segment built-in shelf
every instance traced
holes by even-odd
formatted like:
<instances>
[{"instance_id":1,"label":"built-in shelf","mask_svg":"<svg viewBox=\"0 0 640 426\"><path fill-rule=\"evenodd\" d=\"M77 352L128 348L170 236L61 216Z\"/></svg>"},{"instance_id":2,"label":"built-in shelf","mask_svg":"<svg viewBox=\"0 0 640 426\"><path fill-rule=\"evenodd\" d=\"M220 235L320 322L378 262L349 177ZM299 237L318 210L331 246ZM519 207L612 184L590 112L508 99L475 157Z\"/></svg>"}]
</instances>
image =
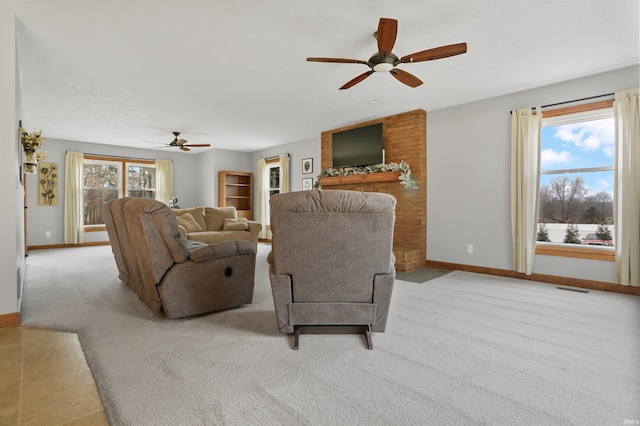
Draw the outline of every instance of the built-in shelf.
<instances>
[{"instance_id":1,"label":"built-in shelf","mask_svg":"<svg viewBox=\"0 0 640 426\"><path fill-rule=\"evenodd\" d=\"M221 207L231 206L235 207L239 218L245 218L249 220L253 220L252 203L252 174L248 172L220 171L218 174L218 206Z\"/></svg>"},{"instance_id":2,"label":"built-in shelf","mask_svg":"<svg viewBox=\"0 0 640 426\"><path fill-rule=\"evenodd\" d=\"M320 186L324 187L329 186L351 184L370 183L383 182L398 181L401 171L397 170L395 171L383 172L364 174L341 176L324 177L319 179Z\"/></svg>"}]
</instances>

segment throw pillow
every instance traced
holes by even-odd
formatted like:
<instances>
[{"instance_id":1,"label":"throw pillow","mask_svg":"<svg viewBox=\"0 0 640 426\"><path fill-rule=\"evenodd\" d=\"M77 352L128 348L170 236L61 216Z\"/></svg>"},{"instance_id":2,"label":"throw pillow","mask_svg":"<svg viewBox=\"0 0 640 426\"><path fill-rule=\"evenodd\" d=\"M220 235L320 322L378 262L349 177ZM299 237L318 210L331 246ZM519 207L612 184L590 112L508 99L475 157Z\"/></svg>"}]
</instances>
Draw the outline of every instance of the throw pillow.
<instances>
[{"instance_id":1,"label":"throw pillow","mask_svg":"<svg viewBox=\"0 0 640 426\"><path fill-rule=\"evenodd\" d=\"M249 229L248 223L246 218L242 218L236 219L225 218L223 229L225 231L245 231Z\"/></svg>"},{"instance_id":2,"label":"throw pillow","mask_svg":"<svg viewBox=\"0 0 640 426\"><path fill-rule=\"evenodd\" d=\"M191 213L184 213L177 217L178 224L185 228L188 233L193 232L199 232L203 230Z\"/></svg>"},{"instance_id":3,"label":"throw pillow","mask_svg":"<svg viewBox=\"0 0 640 426\"><path fill-rule=\"evenodd\" d=\"M206 231L218 231L223 230L224 225L224 221L226 218L235 219L237 218L236 209L232 206L227 207L204 207L204 216L206 224Z\"/></svg>"}]
</instances>

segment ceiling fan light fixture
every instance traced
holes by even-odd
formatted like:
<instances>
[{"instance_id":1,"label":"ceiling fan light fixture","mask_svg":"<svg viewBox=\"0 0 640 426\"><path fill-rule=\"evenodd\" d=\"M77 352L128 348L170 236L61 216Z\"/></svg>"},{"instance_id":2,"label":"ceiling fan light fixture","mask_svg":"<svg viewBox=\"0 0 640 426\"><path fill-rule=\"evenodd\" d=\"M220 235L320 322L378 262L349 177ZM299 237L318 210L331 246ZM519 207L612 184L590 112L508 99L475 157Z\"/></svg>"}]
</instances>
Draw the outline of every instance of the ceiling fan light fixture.
<instances>
[{"instance_id":1,"label":"ceiling fan light fixture","mask_svg":"<svg viewBox=\"0 0 640 426\"><path fill-rule=\"evenodd\" d=\"M350 88L364 80L375 72L386 72L402 83L412 88L420 86L423 82L415 76L401 69L396 68L398 64L429 61L467 53L467 43L460 43L442 46L425 50L400 57L396 56L392 51L396 40L398 25L397 20L392 18L380 18L378 28L374 35L377 41L378 50L367 62L357 59L310 57L306 61L321 62L366 64L370 70L354 78L338 89L342 90Z\"/></svg>"},{"instance_id":2,"label":"ceiling fan light fixture","mask_svg":"<svg viewBox=\"0 0 640 426\"><path fill-rule=\"evenodd\" d=\"M394 67L393 63L388 63L385 62L374 65L373 70L376 72L387 72L391 71Z\"/></svg>"}]
</instances>

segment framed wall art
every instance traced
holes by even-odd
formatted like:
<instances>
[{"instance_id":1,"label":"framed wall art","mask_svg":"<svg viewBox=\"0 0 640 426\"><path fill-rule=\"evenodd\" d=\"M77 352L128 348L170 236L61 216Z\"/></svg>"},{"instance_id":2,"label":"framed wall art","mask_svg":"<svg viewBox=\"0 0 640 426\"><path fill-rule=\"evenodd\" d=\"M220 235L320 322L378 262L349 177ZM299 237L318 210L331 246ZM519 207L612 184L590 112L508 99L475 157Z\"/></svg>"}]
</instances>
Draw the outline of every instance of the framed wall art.
<instances>
[{"instance_id":1,"label":"framed wall art","mask_svg":"<svg viewBox=\"0 0 640 426\"><path fill-rule=\"evenodd\" d=\"M310 190L313 189L313 178L303 178L302 181L302 189L306 191L306 190Z\"/></svg>"},{"instance_id":2,"label":"framed wall art","mask_svg":"<svg viewBox=\"0 0 640 426\"><path fill-rule=\"evenodd\" d=\"M304 174L313 173L313 158L307 158L302 160L302 173Z\"/></svg>"}]
</instances>

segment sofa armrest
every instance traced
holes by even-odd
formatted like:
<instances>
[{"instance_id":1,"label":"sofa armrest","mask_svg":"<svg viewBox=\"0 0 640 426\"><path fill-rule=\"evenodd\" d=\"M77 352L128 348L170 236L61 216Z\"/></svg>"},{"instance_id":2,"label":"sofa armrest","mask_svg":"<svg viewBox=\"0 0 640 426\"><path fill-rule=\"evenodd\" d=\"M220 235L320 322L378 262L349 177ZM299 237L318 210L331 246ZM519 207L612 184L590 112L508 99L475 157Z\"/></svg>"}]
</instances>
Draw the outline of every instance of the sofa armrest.
<instances>
[{"instance_id":1,"label":"sofa armrest","mask_svg":"<svg viewBox=\"0 0 640 426\"><path fill-rule=\"evenodd\" d=\"M250 232L252 236L252 240L253 244L257 247L258 241L258 235L262 229L262 224L258 222L252 221L247 221L249 228L249 232Z\"/></svg>"},{"instance_id":2,"label":"sofa armrest","mask_svg":"<svg viewBox=\"0 0 640 426\"><path fill-rule=\"evenodd\" d=\"M188 239L188 234L186 230L182 225L178 225L179 232L182 239Z\"/></svg>"},{"instance_id":3,"label":"sofa armrest","mask_svg":"<svg viewBox=\"0 0 640 426\"><path fill-rule=\"evenodd\" d=\"M393 291L395 276L395 269L391 273L385 274L374 274L374 284L373 303L375 303L377 307L376 312L376 318L375 322L372 326L372 331L379 332L384 332L386 327L390 305L391 297Z\"/></svg>"},{"instance_id":4,"label":"sofa armrest","mask_svg":"<svg viewBox=\"0 0 640 426\"><path fill-rule=\"evenodd\" d=\"M275 274L274 269L274 265L270 264L269 270L270 280L278 328L280 332L290 334L294 332L293 326L289 322L289 306L292 302L292 285L291 276L287 274Z\"/></svg>"},{"instance_id":5,"label":"sofa armrest","mask_svg":"<svg viewBox=\"0 0 640 426\"><path fill-rule=\"evenodd\" d=\"M252 243L248 241L234 241L230 240L210 244L194 251L189 254L189 259L195 262L200 263L205 262L209 260L245 254L255 254L256 250Z\"/></svg>"}]
</instances>

